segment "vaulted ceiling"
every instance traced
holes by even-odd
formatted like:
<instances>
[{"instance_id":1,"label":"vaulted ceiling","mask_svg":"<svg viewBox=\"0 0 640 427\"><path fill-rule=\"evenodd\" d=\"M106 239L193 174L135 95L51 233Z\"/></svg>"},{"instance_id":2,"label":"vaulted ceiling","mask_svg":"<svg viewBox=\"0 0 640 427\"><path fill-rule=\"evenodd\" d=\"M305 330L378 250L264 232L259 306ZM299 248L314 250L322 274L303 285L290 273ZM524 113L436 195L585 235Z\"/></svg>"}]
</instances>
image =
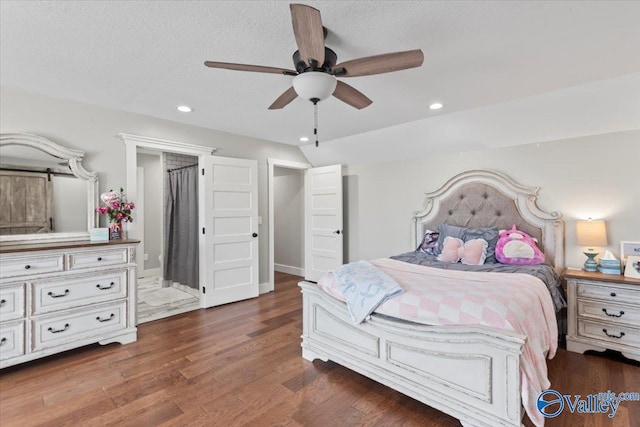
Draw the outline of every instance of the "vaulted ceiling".
<instances>
[{"instance_id":1,"label":"vaulted ceiling","mask_svg":"<svg viewBox=\"0 0 640 427\"><path fill-rule=\"evenodd\" d=\"M4 86L299 146L299 138L313 131L313 109L311 103L298 98L282 110L270 111L266 108L291 85L291 77L205 68L203 61L208 60L293 68L291 57L296 48L287 1L1 1L0 12L0 83ZM355 135L424 120L447 123L446 116L457 117L522 100L635 74L635 91L640 71L640 2L513 1L400 1L311 1L306 3L319 9L328 32L326 44L338 54L338 62L370 55L420 48L426 57L422 68L347 80L374 101L370 107L359 111L331 97L319 105L320 141L341 141ZM175 110L177 105L188 104L196 110L188 115ZM439 112L428 109L435 100L446 105ZM633 95L624 89L621 96Z\"/></svg>"}]
</instances>

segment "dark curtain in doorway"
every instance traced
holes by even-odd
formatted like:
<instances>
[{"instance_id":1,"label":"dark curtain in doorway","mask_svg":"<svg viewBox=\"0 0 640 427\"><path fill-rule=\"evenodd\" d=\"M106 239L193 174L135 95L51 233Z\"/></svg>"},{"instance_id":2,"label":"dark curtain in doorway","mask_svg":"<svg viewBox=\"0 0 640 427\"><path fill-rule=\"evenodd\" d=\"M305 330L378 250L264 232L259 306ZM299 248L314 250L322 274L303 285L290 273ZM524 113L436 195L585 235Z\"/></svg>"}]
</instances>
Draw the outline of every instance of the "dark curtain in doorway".
<instances>
[{"instance_id":1,"label":"dark curtain in doorway","mask_svg":"<svg viewBox=\"0 0 640 427\"><path fill-rule=\"evenodd\" d=\"M198 255L199 251L198 218L198 184L197 165L175 170L169 172L168 197L165 218L164 279L174 281L197 289L199 285L199 266Z\"/></svg>"}]
</instances>

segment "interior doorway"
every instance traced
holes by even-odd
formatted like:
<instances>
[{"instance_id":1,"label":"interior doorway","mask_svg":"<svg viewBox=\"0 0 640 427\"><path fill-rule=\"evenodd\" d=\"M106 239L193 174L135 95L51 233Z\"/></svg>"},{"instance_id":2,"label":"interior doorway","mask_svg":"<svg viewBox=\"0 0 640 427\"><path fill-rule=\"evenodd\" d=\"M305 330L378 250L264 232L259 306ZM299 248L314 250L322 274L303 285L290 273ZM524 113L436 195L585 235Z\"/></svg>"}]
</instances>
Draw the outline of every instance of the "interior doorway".
<instances>
[{"instance_id":1,"label":"interior doorway","mask_svg":"<svg viewBox=\"0 0 640 427\"><path fill-rule=\"evenodd\" d=\"M312 166L310 164L274 159L268 159L269 172L268 177L269 217L269 284L270 288L263 291L274 291L275 271L279 271L304 277L305 273L305 230L304 213L305 195L304 172Z\"/></svg>"},{"instance_id":2,"label":"interior doorway","mask_svg":"<svg viewBox=\"0 0 640 427\"><path fill-rule=\"evenodd\" d=\"M165 233L172 231L167 228L167 212L172 213L168 208L169 204L173 203L172 180L180 179L182 171L188 168L193 168L192 175L197 176L198 157L184 154L168 153L157 150L137 148L137 185L138 195L136 199L137 221L140 232L138 236L140 241L137 253L137 305L138 323L143 323L194 310L200 308L200 297L197 280L193 283L178 278L171 265L165 265L166 261L175 258L175 251L184 251L184 248L164 245L173 242L172 236ZM196 223L191 238L196 252L198 247L197 225ZM197 196L194 212L197 216ZM197 195L196 186L191 192Z\"/></svg>"},{"instance_id":3,"label":"interior doorway","mask_svg":"<svg viewBox=\"0 0 640 427\"><path fill-rule=\"evenodd\" d=\"M209 157L215 152L215 148L159 139L127 134L119 134L120 138L125 142L126 182L126 191L128 199L142 205L142 211L162 217L163 231L157 234L164 236L164 208L159 213L145 206L145 199L149 200L149 197L144 197L146 183L152 183L163 188L162 203L164 207L164 185L167 174L166 156L170 154L190 156L189 161L194 162L199 165L203 159ZM178 289L163 282L157 276L139 278L136 290L136 301L140 301L143 290L149 298L158 297L151 303L153 313L141 313L140 307L136 307L136 324L158 318L165 317L178 313L155 309L163 304L167 298L165 294L171 293L177 295ZM143 245L137 248L136 260L140 270L145 271L145 254L150 262L153 255L149 252L148 243L144 248L145 238L145 223L144 218L139 222L140 209L136 220L128 225L128 234L130 238L140 240ZM139 163L138 161L139 153L153 156L162 159L160 169L161 178L154 174L150 177L140 179L138 172ZM193 306L188 309L204 307L202 293L199 288L193 297ZM165 256L163 249L159 256L158 262L161 272ZM201 204L205 194L198 189L198 199ZM163 240L159 248L165 248ZM155 292L160 288L165 289L161 292ZM183 292L180 296L186 298ZM201 245L201 237L198 244Z\"/></svg>"}]
</instances>

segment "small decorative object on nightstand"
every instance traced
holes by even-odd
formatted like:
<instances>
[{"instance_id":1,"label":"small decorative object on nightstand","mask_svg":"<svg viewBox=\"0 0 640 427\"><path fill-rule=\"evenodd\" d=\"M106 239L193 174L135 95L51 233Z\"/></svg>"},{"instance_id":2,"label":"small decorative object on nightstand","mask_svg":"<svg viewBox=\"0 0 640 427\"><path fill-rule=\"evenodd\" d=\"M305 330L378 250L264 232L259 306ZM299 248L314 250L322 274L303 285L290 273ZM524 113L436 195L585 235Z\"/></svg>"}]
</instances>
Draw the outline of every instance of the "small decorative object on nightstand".
<instances>
[{"instance_id":1,"label":"small decorative object on nightstand","mask_svg":"<svg viewBox=\"0 0 640 427\"><path fill-rule=\"evenodd\" d=\"M619 275L608 275L597 272L589 272L578 270L566 270L564 276L567 282L568 310L568 317L567 350L582 353L587 350L603 351L607 349L619 351L626 357L640 361L640 279L632 279Z\"/></svg>"},{"instance_id":2,"label":"small decorative object on nightstand","mask_svg":"<svg viewBox=\"0 0 640 427\"><path fill-rule=\"evenodd\" d=\"M583 252L588 258L584 265L584 270L590 272L596 272L598 267L597 263L594 259L599 253L595 251L595 247L606 247L607 245L605 222L601 220L597 221L589 219L588 221L577 221L577 237L578 245L588 247L587 251Z\"/></svg>"}]
</instances>

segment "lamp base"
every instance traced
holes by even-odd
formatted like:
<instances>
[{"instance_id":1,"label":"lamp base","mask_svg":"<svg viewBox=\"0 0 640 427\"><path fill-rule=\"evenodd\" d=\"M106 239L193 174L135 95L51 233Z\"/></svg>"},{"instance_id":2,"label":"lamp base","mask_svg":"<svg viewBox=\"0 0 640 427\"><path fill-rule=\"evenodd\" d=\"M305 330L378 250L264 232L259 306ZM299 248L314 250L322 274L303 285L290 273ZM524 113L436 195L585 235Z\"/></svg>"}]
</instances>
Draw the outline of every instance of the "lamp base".
<instances>
[{"instance_id":1,"label":"lamp base","mask_svg":"<svg viewBox=\"0 0 640 427\"><path fill-rule=\"evenodd\" d=\"M587 256L587 260L584 265L584 270L588 272L597 272L598 270L598 265L594 259L598 254L597 252L583 252L583 254Z\"/></svg>"}]
</instances>

